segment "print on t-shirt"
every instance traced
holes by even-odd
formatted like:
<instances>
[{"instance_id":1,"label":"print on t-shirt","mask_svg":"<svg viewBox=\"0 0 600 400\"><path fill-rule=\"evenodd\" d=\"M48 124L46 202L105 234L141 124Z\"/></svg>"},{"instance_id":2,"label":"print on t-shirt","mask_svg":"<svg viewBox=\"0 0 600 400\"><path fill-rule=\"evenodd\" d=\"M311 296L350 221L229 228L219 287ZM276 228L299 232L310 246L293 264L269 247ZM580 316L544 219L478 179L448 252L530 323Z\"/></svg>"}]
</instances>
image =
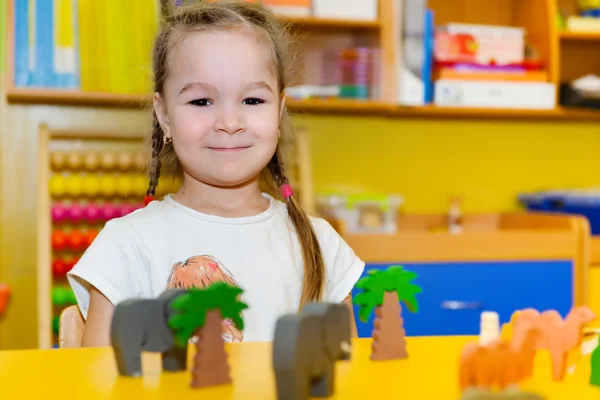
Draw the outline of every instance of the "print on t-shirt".
<instances>
[{"instance_id":1,"label":"print on t-shirt","mask_svg":"<svg viewBox=\"0 0 600 400\"><path fill-rule=\"evenodd\" d=\"M193 256L183 262L178 262L174 264L169 275L166 288L174 288L187 289L193 287L205 289L213 283L217 281L223 281L233 286L239 287L233 276L225 267L225 266L213 257L207 255ZM237 329L230 319L225 319L222 324L224 340L228 342L241 342L243 338L242 332Z\"/></svg>"}]
</instances>

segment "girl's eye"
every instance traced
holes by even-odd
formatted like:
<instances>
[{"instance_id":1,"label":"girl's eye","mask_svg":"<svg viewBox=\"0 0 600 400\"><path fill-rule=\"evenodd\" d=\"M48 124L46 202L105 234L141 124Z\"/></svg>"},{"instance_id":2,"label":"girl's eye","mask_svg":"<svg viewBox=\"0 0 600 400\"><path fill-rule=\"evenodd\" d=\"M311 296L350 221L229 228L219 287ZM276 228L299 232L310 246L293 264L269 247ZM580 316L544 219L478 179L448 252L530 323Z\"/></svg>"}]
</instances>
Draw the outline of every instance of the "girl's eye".
<instances>
[{"instance_id":1,"label":"girl's eye","mask_svg":"<svg viewBox=\"0 0 600 400\"><path fill-rule=\"evenodd\" d=\"M210 100L208 99L195 99L197 100L193 100L188 104L191 104L195 106L201 106L199 107L208 106L212 104Z\"/></svg>"},{"instance_id":2,"label":"girl's eye","mask_svg":"<svg viewBox=\"0 0 600 400\"><path fill-rule=\"evenodd\" d=\"M257 98L249 98L243 100L243 104L248 105L257 105L265 103L263 102L265 101Z\"/></svg>"}]
</instances>

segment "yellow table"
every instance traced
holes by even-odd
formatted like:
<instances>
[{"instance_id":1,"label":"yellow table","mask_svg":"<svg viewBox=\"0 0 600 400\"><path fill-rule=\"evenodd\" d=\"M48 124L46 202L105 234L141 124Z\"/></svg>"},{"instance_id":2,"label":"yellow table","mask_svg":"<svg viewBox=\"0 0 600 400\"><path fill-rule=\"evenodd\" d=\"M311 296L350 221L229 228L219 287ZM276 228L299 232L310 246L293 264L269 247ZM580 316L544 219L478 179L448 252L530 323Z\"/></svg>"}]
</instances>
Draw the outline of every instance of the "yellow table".
<instances>
[{"instance_id":1,"label":"yellow table","mask_svg":"<svg viewBox=\"0 0 600 400\"><path fill-rule=\"evenodd\" d=\"M268 400L276 398L271 363L271 347L269 343L244 343L227 345L234 384L206 389L189 389L190 373L160 373L160 358L155 354L144 354L145 377L139 378L118 377L112 351L108 348L89 349L0 351L0 398L23 399L75 398L80 399L122 399L131 400L135 398L180 400L189 399L253 399ZM408 338L407 346L410 356L408 360L377 362L369 361L371 339L355 339L352 361L337 363L335 399L374 399L378 398L454 400L460 397L458 386L458 358L464 345L476 338L466 337L434 337L430 338ZM589 385L589 356L579 362L574 374L568 375L563 383L555 383L550 380L549 356L541 352L536 360L535 377L523 383L522 387L546 396L546 400L600 399L600 389Z\"/></svg>"}]
</instances>

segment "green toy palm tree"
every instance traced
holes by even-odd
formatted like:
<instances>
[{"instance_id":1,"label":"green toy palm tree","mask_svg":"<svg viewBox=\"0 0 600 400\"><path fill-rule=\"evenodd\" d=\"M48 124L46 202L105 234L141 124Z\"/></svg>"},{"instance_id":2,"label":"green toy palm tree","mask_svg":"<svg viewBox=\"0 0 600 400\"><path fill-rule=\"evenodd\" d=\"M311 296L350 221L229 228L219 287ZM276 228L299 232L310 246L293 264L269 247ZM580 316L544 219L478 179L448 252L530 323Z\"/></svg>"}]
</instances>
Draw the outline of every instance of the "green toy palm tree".
<instances>
[{"instance_id":1,"label":"green toy palm tree","mask_svg":"<svg viewBox=\"0 0 600 400\"><path fill-rule=\"evenodd\" d=\"M600 387L600 340L596 347L591 356L591 365L590 384L594 386Z\"/></svg>"},{"instance_id":2,"label":"green toy palm tree","mask_svg":"<svg viewBox=\"0 0 600 400\"><path fill-rule=\"evenodd\" d=\"M368 276L361 279L356 283L356 288L364 290L353 298L353 303L360 306L359 317L361 321L366 322L374 309L376 316L374 324L372 352L371 360L385 360L403 358L407 357L405 338L400 303L405 303L412 312L418 312L418 303L415 296L422 292L421 288L411 281L417 277L416 273L404 270L402 266L392 266L384 270L370 270Z\"/></svg>"},{"instance_id":3,"label":"green toy palm tree","mask_svg":"<svg viewBox=\"0 0 600 400\"><path fill-rule=\"evenodd\" d=\"M172 304L175 314L169 319L169 326L175 330L177 345L184 347L194 334L198 337L192 372L192 387L202 387L228 383L231 381L225 348L225 343L222 337L221 323L223 319L232 321L237 329L243 330L244 324L241 312L249 306L238 299L244 290L223 282L217 282L204 289L192 288L184 295L176 299Z\"/></svg>"}]
</instances>

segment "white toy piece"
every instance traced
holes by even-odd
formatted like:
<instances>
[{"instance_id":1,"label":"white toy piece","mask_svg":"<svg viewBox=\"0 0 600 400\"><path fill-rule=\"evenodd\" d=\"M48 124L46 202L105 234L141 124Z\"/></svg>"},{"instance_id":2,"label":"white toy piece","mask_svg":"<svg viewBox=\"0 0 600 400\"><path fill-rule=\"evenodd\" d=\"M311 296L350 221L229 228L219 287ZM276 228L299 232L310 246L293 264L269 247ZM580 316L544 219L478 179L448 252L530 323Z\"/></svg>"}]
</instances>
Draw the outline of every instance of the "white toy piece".
<instances>
[{"instance_id":1,"label":"white toy piece","mask_svg":"<svg viewBox=\"0 0 600 400\"><path fill-rule=\"evenodd\" d=\"M499 315L495 312L486 311L481 313L480 328L480 333L479 342L480 346L485 346L494 341L500 338L500 330Z\"/></svg>"},{"instance_id":2,"label":"white toy piece","mask_svg":"<svg viewBox=\"0 0 600 400\"><path fill-rule=\"evenodd\" d=\"M463 232L462 221L461 199L457 198L452 198L450 208L448 214L448 229L451 234L459 234Z\"/></svg>"}]
</instances>

